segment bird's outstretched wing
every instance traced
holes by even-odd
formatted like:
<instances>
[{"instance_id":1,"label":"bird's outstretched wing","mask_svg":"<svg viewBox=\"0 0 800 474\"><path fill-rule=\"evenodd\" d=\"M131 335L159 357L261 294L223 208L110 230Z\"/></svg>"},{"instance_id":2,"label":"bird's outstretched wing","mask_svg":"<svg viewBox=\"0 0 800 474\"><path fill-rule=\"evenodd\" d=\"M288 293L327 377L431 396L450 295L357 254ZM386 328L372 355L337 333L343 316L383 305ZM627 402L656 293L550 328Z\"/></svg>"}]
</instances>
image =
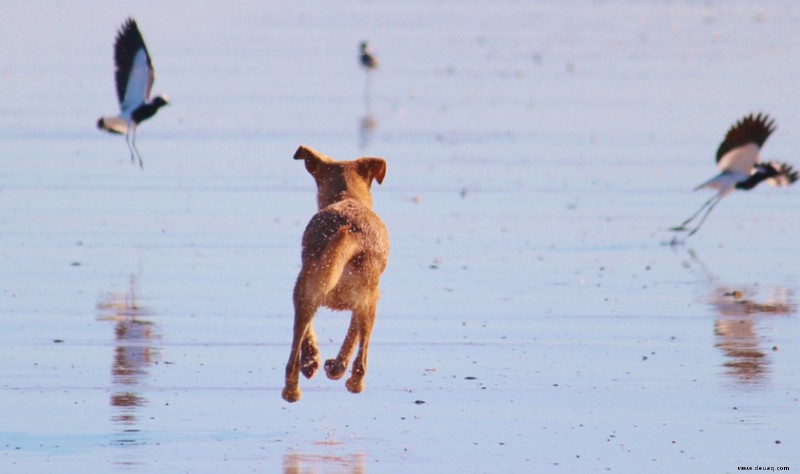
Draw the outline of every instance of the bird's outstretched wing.
<instances>
[{"instance_id":1,"label":"bird's outstretched wing","mask_svg":"<svg viewBox=\"0 0 800 474\"><path fill-rule=\"evenodd\" d=\"M765 115L759 114L754 117L752 114L743 118L730 128L718 149L716 156L717 163L729 152L739 147L745 146L749 144L753 144L761 148L769 136L776 128L772 119Z\"/></svg>"},{"instance_id":2,"label":"bird's outstretched wing","mask_svg":"<svg viewBox=\"0 0 800 474\"><path fill-rule=\"evenodd\" d=\"M150 92L154 79L154 71L149 54L135 20L128 18L122 26L118 33L115 44L115 59L116 69L115 74L118 98L122 114L129 113L143 103L149 100Z\"/></svg>"}]
</instances>

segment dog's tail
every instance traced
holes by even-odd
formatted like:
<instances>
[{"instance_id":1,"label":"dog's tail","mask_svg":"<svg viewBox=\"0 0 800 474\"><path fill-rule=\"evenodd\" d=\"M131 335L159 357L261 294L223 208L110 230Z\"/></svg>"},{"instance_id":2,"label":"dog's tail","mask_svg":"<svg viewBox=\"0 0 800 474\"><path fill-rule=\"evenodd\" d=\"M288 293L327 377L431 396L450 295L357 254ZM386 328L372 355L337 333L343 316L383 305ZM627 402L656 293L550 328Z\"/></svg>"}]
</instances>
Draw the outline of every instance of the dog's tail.
<instances>
[{"instance_id":1,"label":"dog's tail","mask_svg":"<svg viewBox=\"0 0 800 474\"><path fill-rule=\"evenodd\" d=\"M330 239L322 252L309 266L305 281L307 294L322 297L327 294L337 285L347 263L352 259L358 248L354 238L350 233L350 225L342 225Z\"/></svg>"}]
</instances>

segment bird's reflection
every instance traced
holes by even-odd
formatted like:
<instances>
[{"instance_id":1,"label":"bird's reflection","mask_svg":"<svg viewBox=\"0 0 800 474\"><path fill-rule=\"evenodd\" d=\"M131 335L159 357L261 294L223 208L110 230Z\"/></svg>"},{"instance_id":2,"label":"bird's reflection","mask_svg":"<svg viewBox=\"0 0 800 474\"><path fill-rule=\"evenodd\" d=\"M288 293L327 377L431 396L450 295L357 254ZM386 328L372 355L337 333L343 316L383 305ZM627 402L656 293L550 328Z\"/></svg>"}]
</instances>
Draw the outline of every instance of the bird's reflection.
<instances>
[{"instance_id":1,"label":"bird's reflection","mask_svg":"<svg viewBox=\"0 0 800 474\"><path fill-rule=\"evenodd\" d=\"M137 275L131 275L128 290L123 292L110 292L102 294L97 304L97 319L114 323L114 352L111 365L112 389L110 403L113 408L111 422L120 426L124 436L119 439L119 443L137 443L134 434L139 432L139 411L148 403L142 389L146 386L149 367L159 359L159 350L154 344L160 337L157 326L147 318L151 315L149 310L138 303L136 291Z\"/></svg>"},{"instance_id":2,"label":"bird's reflection","mask_svg":"<svg viewBox=\"0 0 800 474\"><path fill-rule=\"evenodd\" d=\"M365 114L359 119L359 145L362 150L366 148L371 140L373 133L377 126L377 121L371 110L371 94L370 81L371 75L367 73L367 79L365 83L364 95L365 107Z\"/></svg>"},{"instance_id":3,"label":"bird's reflection","mask_svg":"<svg viewBox=\"0 0 800 474\"><path fill-rule=\"evenodd\" d=\"M790 292L787 288L777 287L766 289L767 295L755 300L759 296L754 288L737 289L732 287L717 286L713 302L717 315L715 321L715 329L716 347L722 350L726 357L724 364L727 374L740 384L760 385L765 383L769 372L770 359L768 355L773 346L766 347L762 339L758 334L758 324L765 317L777 315L786 316L795 312Z\"/></svg>"},{"instance_id":4,"label":"bird's reflection","mask_svg":"<svg viewBox=\"0 0 800 474\"><path fill-rule=\"evenodd\" d=\"M327 454L308 454L289 452L284 455L283 462L283 474L309 474L333 472L337 472L349 474L365 474L365 456L361 454L335 455Z\"/></svg>"},{"instance_id":5,"label":"bird's reflection","mask_svg":"<svg viewBox=\"0 0 800 474\"><path fill-rule=\"evenodd\" d=\"M767 384L769 375L770 354L776 347L759 335L759 325L765 318L792 315L796 310L792 291L785 287L743 286L737 287L721 283L708 269L693 250L688 249L689 259L684 264L686 268L699 270L711 288L710 302L716 313L714 325L715 347L721 350L725 357L724 365L726 374L735 384L743 386L755 386Z\"/></svg>"},{"instance_id":6,"label":"bird's reflection","mask_svg":"<svg viewBox=\"0 0 800 474\"><path fill-rule=\"evenodd\" d=\"M359 146L362 150L367 148L371 139L373 133L377 125L377 121L373 115L369 111L359 120Z\"/></svg>"}]
</instances>

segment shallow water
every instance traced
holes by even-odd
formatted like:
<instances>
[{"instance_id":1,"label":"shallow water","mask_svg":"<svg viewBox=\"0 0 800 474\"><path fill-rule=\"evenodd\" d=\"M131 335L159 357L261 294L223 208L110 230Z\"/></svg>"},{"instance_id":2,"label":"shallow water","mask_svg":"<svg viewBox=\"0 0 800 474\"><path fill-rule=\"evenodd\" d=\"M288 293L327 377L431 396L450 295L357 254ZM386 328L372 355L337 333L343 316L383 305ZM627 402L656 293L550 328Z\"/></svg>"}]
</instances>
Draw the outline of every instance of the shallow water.
<instances>
[{"instance_id":1,"label":"shallow water","mask_svg":"<svg viewBox=\"0 0 800 474\"><path fill-rule=\"evenodd\" d=\"M88 467L105 472L524 472L559 468L572 472L735 472L739 466L800 466L798 380L798 188L762 189L728 196L697 235L674 247L668 231L709 197L691 189L714 174L713 154L727 127L747 112L765 111L776 117L779 128L764 148L764 158L794 161L800 127L796 85L800 7L789 1L643 4L636 2L530 2L275 3L235 1L223 5L153 1L113 7L81 0L70 4L7 2L0 7L0 34L4 101L0 117L0 315L7 329L1 333L0 464L6 472L84 471ZM386 181L373 189L375 207L391 231L392 255L384 279L365 392L356 397L325 377L300 381L305 397L291 406L279 399L291 328L291 289L299 267L299 237L315 206L313 181L291 156L301 142L340 159L373 154L389 160ZM128 13L137 17L157 69L156 92L168 92L172 104L139 129L144 171L130 164L124 140L94 130L96 118L116 110L110 47L117 27ZM322 311L315 321L324 357L335 352L346 330L345 315ZM382 64L369 80L357 65L357 43L367 38Z\"/></svg>"}]
</instances>

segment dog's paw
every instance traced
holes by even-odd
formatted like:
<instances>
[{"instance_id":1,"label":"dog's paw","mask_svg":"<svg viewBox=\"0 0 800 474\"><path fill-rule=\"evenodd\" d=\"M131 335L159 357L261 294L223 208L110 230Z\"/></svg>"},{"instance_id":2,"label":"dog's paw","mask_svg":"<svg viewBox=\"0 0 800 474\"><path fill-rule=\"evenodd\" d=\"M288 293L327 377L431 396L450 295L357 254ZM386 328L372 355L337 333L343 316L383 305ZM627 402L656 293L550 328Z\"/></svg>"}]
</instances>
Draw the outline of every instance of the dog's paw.
<instances>
[{"instance_id":1,"label":"dog's paw","mask_svg":"<svg viewBox=\"0 0 800 474\"><path fill-rule=\"evenodd\" d=\"M304 360L301 367L301 371L306 378L311 379L314 375L319 367L319 358L315 357L309 360Z\"/></svg>"},{"instance_id":2,"label":"dog's paw","mask_svg":"<svg viewBox=\"0 0 800 474\"><path fill-rule=\"evenodd\" d=\"M299 387L295 387L291 388L289 387L285 387L282 392L282 398L289 403L293 403L298 401L301 397L302 393Z\"/></svg>"},{"instance_id":3,"label":"dog's paw","mask_svg":"<svg viewBox=\"0 0 800 474\"><path fill-rule=\"evenodd\" d=\"M325 363L325 368L326 374L329 379L335 380L339 380L344 374L346 370L345 366L342 362L337 359L328 359Z\"/></svg>"},{"instance_id":4,"label":"dog's paw","mask_svg":"<svg viewBox=\"0 0 800 474\"><path fill-rule=\"evenodd\" d=\"M363 378L358 377L357 379L355 376L350 378L346 382L346 387L348 391L355 394L363 391L364 387L364 383Z\"/></svg>"}]
</instances>

